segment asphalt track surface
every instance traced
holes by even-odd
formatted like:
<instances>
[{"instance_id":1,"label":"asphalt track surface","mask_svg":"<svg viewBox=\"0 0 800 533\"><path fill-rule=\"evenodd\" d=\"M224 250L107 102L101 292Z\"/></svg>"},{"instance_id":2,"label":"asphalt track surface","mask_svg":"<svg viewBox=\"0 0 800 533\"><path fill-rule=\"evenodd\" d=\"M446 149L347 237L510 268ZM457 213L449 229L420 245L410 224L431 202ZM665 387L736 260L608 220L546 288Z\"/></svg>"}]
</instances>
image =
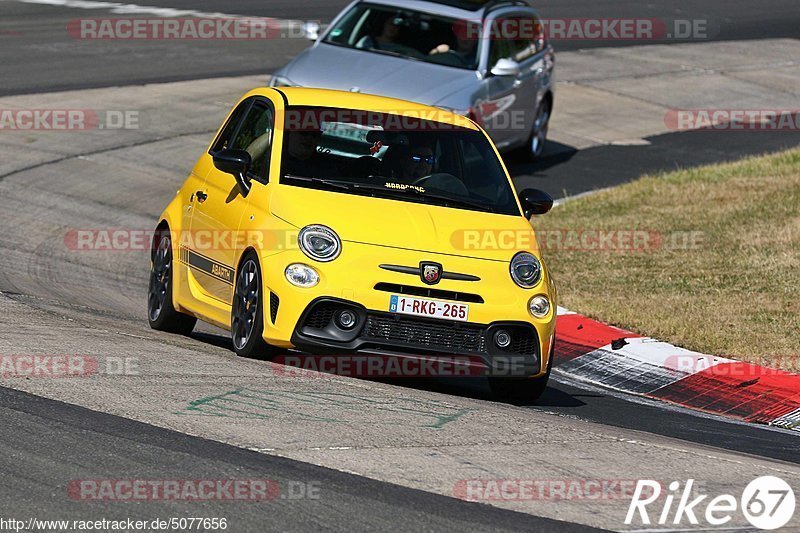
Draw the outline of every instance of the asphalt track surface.
<instances>
[{"instance_id":1,"label":"asphalt track surface","mask_svg":"<svg viewBox=\"0 0 800 533\"><path fill-rule=\"evenodd\" d=\"M423 492L279 457L265 455L7 389L0 387L0 414L6 429L0 435L0 445L5 455L15 458L3 464L5 480L0 486L0 510L16 517L36 517L40 519L83 520L98 511L108 520L140 520L150 522L155 518L197 516L197 503L155 501L131 503L109 513L102 502L84 502L51 500L55 484L62 489L89 468L98 479L133 479L143 470L156 473L152 479L159 479L158 473L180 470L187 479L269 479L284 487L306 483L306 489L293 489L294 495L312 489L316 498L293 499L287 490L267 503L218 501L204 503L202 514L208 517L228 516L230 531L340 531L391 530L401 527L406 531L461 530L491 531L586 532L598 530ZM52 445L31 447L33 440Z\"/></svg>"},{"instance_id":2,"label":"asphalt track surface","mask_svg":"<svg viewBox=\"0 0 800 533\"><path fill-rule=\"evenodd\" d=\"M267 74L284 64L309 44L303 39L271 39L267 41L227 41L197 42L153 41L90 41L74 39L67 33L67 23L78 18L123 17L104 9L81 9L6 0L0 2L0 60L4 74L0 80L0 95L39 92L238 75ZM645 4L626 0L611 0L603 2L547 0L533 3L544 18L634 18L708 20L708 37L699 40L744 40L764 38L800 37L800 3L793 0L766 0L756 3L746 0L662 0ZM329 22L347 2L326 0L273 0L266 2L234 1L143 0L132 4L249 16ZM594 41L565 40L555 43L556 50L648 44L642 41L612 40Z\"/></svg>"},{"instance_id":3,"label":"asphalt track surface","mask_svg":"<svg viewBox=\"0 0 800 533\"><path fill-rule=\"evenodd\" d=\"M235 515L236 530L386 529L437 530L463 529L496 530L581 531L578 526L466 502L287 459L267 455L0 387L0 415L2 419L0 469L6 478L0 486L0 511L20 517L95 518L188 516L197 507L159 502L113 509L101 504L71 502L60 497L68 480L92 474L96 478L136 477L146 471L150 478L200 478L267 477L279 480L321 480L326 496L318 501L276 501L267 508L237 503L204 503L204 516ZM30 229L37 235L69 216L72 227L89 227L104 219L87 211L91 205L126 213L118 219L154 217L166 197L162 189L136 197L128 208L122 195L94 193L86 204L79 197L86 192L74 185L44 184L53 178L45 175L40 183L17 182L9 175L0 217L3 223L2 252L7 258L0 273L0 291L20 306L16 319L25 324L29 311L45 324L65 316L81 325L101 323L112 331L113 341L127 347L131 336L143 335L143 290L146 277L141 263L123 264L124 257L109 258L107 265L72 265L56 248L59 238L39 240L34 250L23 249L27 230L15 225L15 211L26 211L41 218L41 227ZM82 16L109 16L104 12L84 12L72 9L7 1L0 3L0 95L271 72L307 45L298 40L252 43L89 43L74 42L64 31L67 21ZM709 454L718 449L800 465L796 434L746 425L634 399L556 378L538 405L509 406L538 416L562 418L668 437L709 448ZM644 172L667 170L677 161L697 163L713 162L798 145L797 133L719 135L711 131L656 136L648 147L598 147L580 151L553 145L549 157L535 167L510 159L512 173L524 176L518 185L537 185L558 196L626 182ZM793 2L696 1L650 3L646 8L627 2L542 2L537 5L544 17L705 17L726 22L717 39L755 39L765 37L799 37L800 4ZM192 2L190 9L295 19L330 19L343 2ZM473 382L427 381L399 383L412 395L429 391L491 403L485 384ZM217 357L230 357L229 341L208 328L194 334L192 340ZM57 200L26 200L17 193L27 186ZM561 49L609 45L609 43L562 43ZM183 8L178 2L146 2L147 5ZM146 183L113 191L135 190ZM13 317L0 328L13 328Z\"/></svg>"}]
</instances>

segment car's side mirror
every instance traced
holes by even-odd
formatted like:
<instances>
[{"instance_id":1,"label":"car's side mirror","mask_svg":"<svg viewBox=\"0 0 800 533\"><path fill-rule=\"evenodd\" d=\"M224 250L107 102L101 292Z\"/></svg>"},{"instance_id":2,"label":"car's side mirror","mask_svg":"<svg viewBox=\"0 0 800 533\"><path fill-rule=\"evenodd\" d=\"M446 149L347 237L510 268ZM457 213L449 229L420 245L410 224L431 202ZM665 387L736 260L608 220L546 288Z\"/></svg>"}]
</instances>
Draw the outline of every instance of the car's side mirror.
<instances>
[{"instance_id":1,"label":"car's side mirror","mask_svg":"<svg viewBox=\"0 0 800 533\"><path fill-rule=\"evenodd\" d=\"M221 171L233 175L241 193L245 197L248 195L251 188L251 183L247 175L248 170L251 164L251 156L246 150L224 149L214 154L213 157L214 166Z\"/></svg>"},{"instance_id":2,"label":"car's side mirror","mask_svg":"<svg viewBox=\"0 0 800 533\"><path fill-rule=\"evenodd\" d=\"M315 41L319 38L319 34L321 30L321 27L319 23L311 21L304 23L302 27L302 31L305 38L309 40Z\"/></svg>"},{"instance_id":3,"label":"car's side mirror","mask_svg":"<svg viewBox=\"0 0 800 533\"><path fill-rule=\"evenodd\" d=\"M551 196L545 192L537 189L524 189L519 195L524 214L527 219L534 215L541 215L550 211L553 205L553 200Z\"/></svg>"},{"instance_id":4,"label":"car's side mirror","mask_svg":"<svg viewBox=\"0 0 800 533\"><path fill-rule=\"evenodd\" d=\"M509 58L500 58L490 72L493 76L510 76L515 77L519 75L521 71L520 68L519 63Z\"/></svg>"}]
</instances>

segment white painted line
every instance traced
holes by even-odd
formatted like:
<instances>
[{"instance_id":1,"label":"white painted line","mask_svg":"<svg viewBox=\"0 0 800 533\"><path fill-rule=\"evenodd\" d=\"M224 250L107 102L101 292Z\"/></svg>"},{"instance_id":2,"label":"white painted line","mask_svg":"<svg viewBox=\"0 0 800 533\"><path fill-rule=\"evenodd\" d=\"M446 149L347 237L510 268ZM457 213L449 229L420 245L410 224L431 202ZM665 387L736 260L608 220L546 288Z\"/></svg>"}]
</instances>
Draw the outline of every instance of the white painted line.
<instances>
[{"instance_id":1,"label":"white painted line","mask_svg":"<svg viewBox=\"0 0 800 533\"><path fill-rule=\"evenodd\" d=\"M770 425L787 429L792 429L800 431L800 409L797 410L782 416L770 422Z\"/></svg>"},{"instance_id":2,"label":"white painted line","mask_svg":"<svg viewBox=\"0 0 800 533\"><path fill-rule=\"evenodd\" d=\"M709 367L722 363L731 362L732 360L708 355L678 347L668 343L647 337L625 338L628 344L617 350L612 350L611 345L604 346L600 350L612 351L620 356L628 357L644 363L677 371L687 374L692 374Z\"/></svg>"}]
</instances>

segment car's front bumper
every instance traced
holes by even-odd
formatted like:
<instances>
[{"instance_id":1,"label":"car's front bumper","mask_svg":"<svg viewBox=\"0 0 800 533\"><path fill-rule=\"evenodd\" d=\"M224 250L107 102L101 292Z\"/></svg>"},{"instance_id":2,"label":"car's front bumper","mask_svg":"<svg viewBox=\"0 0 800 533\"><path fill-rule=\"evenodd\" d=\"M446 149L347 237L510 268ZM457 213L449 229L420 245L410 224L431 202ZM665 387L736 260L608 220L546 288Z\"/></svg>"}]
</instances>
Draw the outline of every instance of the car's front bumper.
<instances>
[{"instance_id":1,"label":"car's front bumper","mask_svg":"<svg viewBox=\"0 0 800 533\"><path fill-rule=\"evenodd\" d=\"M264 340L270 344L317 354L348 354L373 351L430 356L465 356L479 360L494 370L511 365L516 369L515 375L537 376L545 373L554 340L555 328L555 291L546 269L539 285L531 290L519 289L509 277L508 263L400 249L378 250L374 246L348 242L336 261L322 264L311 261L297 249L270 255L262 259L262 269L267 296L264 303ZM465 302L468 296L480 301L469 301L468 322L403 315L389 312L391 294L404 294L426 299ZM379 264L418 265L422 261L440 262L447 271L475 275L480 282L444 279L434 286L426 286L418 277L379 268ZM321 279L317 286L305 289L289 284L283 272L291 263L302 263L315 267ZM551 302L551 312L542 319L533 318L528 311L528 299L538 294L547 295ZM347 331L337 326L334 315L345 306L358 314L358 325ZM507 349L500 349L495 342L495 334L500 328L509 331L513 341ZM432 290L431 296L419 295L420 290Z\"/></svg>"},{"instance_id":2,"label":"car's front bumper","mask_svg":"<svg viewBox=\"0 0 800 533\"><path fill-rule=\"evenodd\" d=\"M367 309L351 301L322 297L311 302L300 318L291 339L292 344L300 350L311 353L350 354L356 352L386 353L398 356L413 355L450 358L463 357L475 364L479 364L493 375L535 376L543 372L538 332L530 323L506 321L498 321L487 325L447 320L418 317ZM353 311L358 318L354 326L345 329L337 322L337 314L345 310ZM511 344L503 349L493 340L499 332L507 332L511 338Z\"/></svg>"}]
</instances>

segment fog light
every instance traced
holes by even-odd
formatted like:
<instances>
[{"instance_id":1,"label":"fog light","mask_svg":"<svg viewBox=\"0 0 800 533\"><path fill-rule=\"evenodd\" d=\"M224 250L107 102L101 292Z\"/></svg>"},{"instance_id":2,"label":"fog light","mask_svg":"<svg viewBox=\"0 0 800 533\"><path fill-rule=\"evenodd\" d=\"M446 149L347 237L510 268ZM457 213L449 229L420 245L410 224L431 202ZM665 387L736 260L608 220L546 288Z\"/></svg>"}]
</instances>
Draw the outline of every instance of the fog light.
<instances>
[{"instance_id":1,"label":"fog light","mask_svg":"<svg viewBox=\"0 0 800 533\"><path fill-rule=\"evenodd\" d=\"M510 333L504 330L500 330L495 333L494 337L494 341L497 346L504 349L511 345L511 337Z\"/></svg>"},{"instance_id":2,"label":"fog light","mask_svg":"<svg viewBox=\"0 0 800 533\"><path fill-rule=\"evenodd\" d=\"M550 304L549 300L546 296L542 295L537 295L532 298L529 302L529 311L531 315L537 318L543 318L549 314L550 310Z\"/></svg>"},{"instance_id":3,"label":"fog light","mask_svg":"<svg viewBox=\"0 0 800 533\"><path fill-rule=\"evenodd\" d=\"M313 268L302 264L291 264L286 268L285 273L286 279L292 284L298 287L307 288L313 287L319 283L319 275Z\"/></svg>"},{"instance_id":4,"label":"fog light","mask_svg":"<svg viewBox=\"0 0 800 533\"><path fill-rule=\"evenodd\" d=\"M351 329L356 325L357 321L357 315L353 311L349 310L343 310L338 314L337 321L339 326L344 329Z\"/></svg>"}]
</instances>

